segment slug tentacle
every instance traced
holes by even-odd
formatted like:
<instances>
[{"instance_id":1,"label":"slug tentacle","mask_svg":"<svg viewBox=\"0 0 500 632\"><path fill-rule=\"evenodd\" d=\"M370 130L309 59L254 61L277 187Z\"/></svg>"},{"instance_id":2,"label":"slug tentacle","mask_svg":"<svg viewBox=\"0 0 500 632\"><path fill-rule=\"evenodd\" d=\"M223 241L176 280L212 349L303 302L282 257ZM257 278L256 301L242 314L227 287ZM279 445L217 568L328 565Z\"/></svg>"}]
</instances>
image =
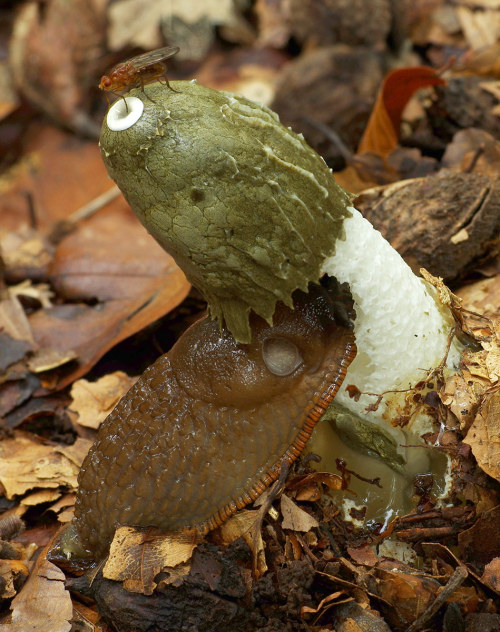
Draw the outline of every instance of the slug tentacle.
<instances>
[{"instance_id":1,"label":"slug tentacle","mask_svg":"<svg viewBox=\"0 0 500 632\"><path fill-rule=\"evenodd\" d=\"M101 426L97 439L85 460L80 473L74 525L83 547L96 559L104 556L118 525L152 526L169 531L193 526L205 532L219 525L237 510L256 498L278 477L283 459L291 463L303 449L316 423L336 393L355 354L352 327L334 320L334 305L323 288L312 286L309 294L297 293L293 310L280 304L274 318L275 326L269 327L260 317L251 317L253 339L249 345L237 344L227 330L220 331L218 324L206 318L193 325L180 339L169 353L161 357L147 370ZM284 362L278 361L278 374L268 369L264 358L270 339L286 350Z\"/></svg>"}]
</instances>

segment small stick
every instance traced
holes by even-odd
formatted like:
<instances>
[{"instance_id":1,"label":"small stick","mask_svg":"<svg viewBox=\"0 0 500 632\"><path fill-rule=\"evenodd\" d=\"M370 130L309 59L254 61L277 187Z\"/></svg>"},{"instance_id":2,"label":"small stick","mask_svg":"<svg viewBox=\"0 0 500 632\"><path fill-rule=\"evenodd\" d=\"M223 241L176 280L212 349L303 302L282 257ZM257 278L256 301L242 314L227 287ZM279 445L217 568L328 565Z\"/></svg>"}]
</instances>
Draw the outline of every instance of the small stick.
<instances>
[{"instance_id":1,"label":"small stick","mask_svg":"<svg viewBox=\"0 0 500 632\"><path fill-rule=\"evenodd\" d=\"M116 185L97 197L70 215L68 221L72 223L76 223L81 220L85 219L92 215L117 197L118 197L121 192L119 188Z\"/></svg>"}]
</instances>

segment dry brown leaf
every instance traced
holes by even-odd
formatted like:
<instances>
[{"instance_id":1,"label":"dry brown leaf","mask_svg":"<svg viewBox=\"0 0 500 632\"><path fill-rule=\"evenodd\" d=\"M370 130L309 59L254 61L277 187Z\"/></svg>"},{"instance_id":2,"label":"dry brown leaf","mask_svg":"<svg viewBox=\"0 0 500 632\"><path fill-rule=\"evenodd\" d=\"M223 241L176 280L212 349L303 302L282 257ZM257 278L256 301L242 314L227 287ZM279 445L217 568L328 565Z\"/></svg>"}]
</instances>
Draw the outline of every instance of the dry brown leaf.
<instances>
[{"instance_id":1,"label":"dry brown leaf","mask_svg":"<svg viewBox=\"0 0 500 632\"><path fill-rule=\"evenodd\" d=\"M356 548L352 547L348 547L347 550L350 556L356 563L371 567L375 566L378 563L379 559L372 549L370 545L366 545Z\"/></svg>"},{"instance_id":2,"label":"dry brown leaf","mask_svg":"<svg viewBox=\"0 0 500 632\"><path fill-rule=\"evenodd\" d=\"M490 587L497 592L500 593L500 557L496 557L490 562L485 566L483 574L481 580Z\"/></svg>"},{"instance_id":3,"label":"dry brown leaf","mask_svg":"<svg viewBox=\"0 0 500 632\"><path fill-rule=\"evenodd\" d=\"M442 403L458 418L461 430L465 430L469 428L475 417L481 396L487 386L483 380L479 381L473 378L472 374L464 366L459 373L455 373L448 378L443 389L438 393Z\"/></svg>"},{"instance_id":4,"label":"dry brown leaf","mask_svg":"<svg viewBox=\"0 0 500 632\"><path fill-rule=\"evenodd\" d=\"M100 617L95 608L93 609L75 600L73 603L74 612L73 613L73 617L75 632L107 632L109 629L105 623L99 624Z\"/></svg>"},{"instance_id":5,"label":"dry brown leaf","mask_svg":"<svg viewBox=\"0 0 500 632\"><path fill-rule=\"evenodd\" d=\"M480 280L460 288L456 294L463 300L464 306L468 309L485 315L491 317L500 318L500 275L493 276L495 277Z\"/></svg>"},{"instance_id":6,"label":"dry brown leaf","mask_svg":"<svg viewBox=\"0 0 500 632\"><path fill-rule=\"evenodd\" d=\"M54 512L57 516L59 522L65 523L70 521L74 514L74 507L76 495L75 493L68 493L70 494L65 494L58 500L50 506L50 511Z\"/></svg>"},{"instance_id":7,"label":"dry brown leaf","mask_svg":"<svg viewBox=\"0 0 500 632\"><path fill-rule=\"evenodd\" d=\"M177 533L161 534L152 529L136 529L132 527L119 527L116 531L111 545L108 559L103 569L103 574L105 578L124 582L124 587L128 590L148 595L153 593L156 586L154 579L159 572L168 567L175 567L186 562L191 559L193 551L201 540L199 533L194 529ZM186 575L190 569L186 565Z\"/></svg>"},{"instance_id":8,"label":"dry brown leaf","mask_svg":"<svg viewBox=\"0 0 500 632\"><path fill-rule=\"evenodd\" d=\"M387 75L379 92L377 100L358 148L358 155L367 152L371 152L385 157L398 146L399 138L399 130L402 112L412 95L420 88L437 85L444 85L445 81L440 77L434 69L424 66L417 66L393 70Z\"/></svg>"},{"instance_id":9,"label":"dry brown leaf","mask_svg":"<svg viewBox=\"0 0 500 632\"><path fill-rule=\"evenodd\" d=\"M29 101L60 123L86 136L98 136L99 125L88 115L89 84L96 76L105 41L105 21L104 2L97 0L72 0L71 4L63 0L54 0L42 6L38 3L24 3L16 13L10 45L10 64L15 85Z\"/></svg>"},{"instance_id":10,"label":"dry brown leaf","mask_svg":"<svg viewBox=\"0 0 500 632\"><path fill-rule=\"evenodd\" d=\"M1 627L6 632L70 632L73 609L70 594L64 587L65 575L60 569L46 559L44 550L40 555L26 583L19 594L15 597L11 605L12 614L10 623Z\"/></svg>"},{"instance_id":11,"label":"dry brown leaf","mask_svg":"<svg viewBox=\"0 0 500 632\"><path fill-rule=\"evenodd\" d=\"M447 146L441 162L442 166L455 171L473 173L489 176L491 178L496 178L500 170L500 142L490 134L484 130L473 128L457 131L452 140ZM465 286L465 290L470 286Z\"/></svg>"},{"instance_id":12,"label":"dry brown leaf","mask_svg":"<svg viewBox=\"0 0 500 632\"><path fill-rule=\"evenodd\" d=\"M338 491L342 489L342 477L336 474L328 472L312 472L312 473L296 477L287 484L287 489L295 491L295 499L299 501L311 501L318 500L323 494L323 485L329 489Z\"/></svg>"},{"instance_id":13,"label":"dry brown leaf","mask_svg":"<svg viewBox=\"0 0 500 632\"><path fill-rule=\"evenodd\" d=\"M7 296L0 301L0 329L6 333L14 339L34 343L34 340L30 325L25 313L17 297L8 293Z\"/></svg>"},{"instance_id":14,"label":"dry brown leaf","mask_svg":"<svg viewBox=\"0 0 500 632\"><path fill-rule=\"evenodd\" d=\"M15 596L18 591L17 587L27 579L29 574L28 567L25 562L17 560L6 560L2 559L0 562L0 566L1 592L0 597L3 599L9 599Z\"/></svg>"},{"instance_id":15,"label":"dry brown leaf","mask_svg":"<svg viewBox=\"0 0 500 632\"><path fill-rule=\"evenodd\" d=\"M58 500L61 496L61 492L55 490L47 489L43 489L30 494L22 499L21 500L21 505L30 506L35 506L43 503L50 502Z\"/></svg>"},{"instance_id":16,"label":"dry brown leaf","mask_svg":"<svg viewBox=\"0 0 500 632\"><path fill-rule=\"evenodd\" d=\"M434 600L441 587L438 582L429 577L410 574L402 570L405 565L399 564L401 568L397 568L398 563L390 560L379 563L375 570L377 578L373 584L368 582L372 591L394 607L396 615L409 624L419 617Z\"/></svg>"},{"instance_id":17,"label":"dry brown leaf","mask_svg":"<svg viewBox=\"0 0 500 632\"><path fill-rule=\"evenodd\" d=\"M460 59L460 65L457 69L462 73L492 77L500 77L500 43L496 42L493 44L474 51L467 52L465 56Z\"/></svg>"},{"instance_id":18,"label":"dry brown leaf","mask_svg":"<svg viewBox=\"0 0 500 632\"><path fill-rule=\"evenodd\" d=\"M103 421L112 410L120 399L130 388L135 383L136 379L130 377L122 371L117 371L107 375L92 383L84 379L80 379L73 384L71 390L71 395L73 402L70 406L69 411L75 413L75 421L79 424L86 427L97 429Z\"/></svg>"},{"instance_id":19,"label":"dry brown leaf","mask_svg":"<svg viewBox=\"0 0 500 632\"><path fill-rule=\"evenodd\" d=\"M463 442L471 446L474 455L482 470L500 482L500 389L488 395L482 404L478 413Z\"/></svg>"},{"instance_id":20,"label":"dry brown leaf","mask_svg":"<svg viewBox=\"0 0 500 632\"><path fill-rule=\"evenodd\" d=\"M456 13L469 47L474 50L483 49L488 46L491 46L497 43L498 32L500 31L500 12L492 10L475 11L465 6L457 6Z\"/></svg>"},{"instance_id":21,"label":"dry brown leaf","mask_svg":"<svg viewBox=\"0 0 500 632\"><path fill-rule=\"evenodd\" d=\"M169 41L176 42L181 48L180 55L190 59L189 44L192 43L196 46L197 39L207 39L216 25L236 25L238 21L235 3L231 0L204 0L203 4L195 0L169 0L168 5L162 0L151 0L146 4L141 0L120 0L110 5L108 12L109 21L108 40L111 50L119 50L126 47L139 47L148 50L161 46L163 37L159 26L163 24L163 31ZM210 31L203 36L199 33L200 25L205 25L204 31ZM192 37L197 33L195 26L198 25L198 38ZM187 32L191 34L191 38L186 37ZM196 54L193 59L200 59Z\"/></svg>"},{"instance_id":22,"label":"dry brown leaf","mask_svg":"<svg viewBox=\"0 0 500 632\"><path fill-rule=\"evenodd\" d=\"M5 438L0 444L0 481L5 491L5 496L11 500L17 495L21 495L34 488L52 489L57 488L61 485L76 490L79 467L56 445L41 443L39 439L28 433L15 431L13 438Z\"/></svg>"},{"instance_id":23,"label":"dry brown leaf","mask_svg":"<svg viewBox=\"0 0 500 632\"><path fill-rule=\"evenodd\" d=\"M294 531L306 532L310 531L313 527L318 527L319 525L318 521L312 516L299 507L284 493L281 497L281 512L283 516L282 527L284 529L290 529Z\"/></svg>"},{"instance_id":24,"label":"dry brown leaf","mask_svg":"<svg viewBox=\"0 0 500 632\"><path fill-rule=\"evenodd\" d=\"M481 514L472 527L459 533L458 540L461 554L460 558L475 564L488 564L494 557L500 557L500 506L497 506L492 509Z\"/></svg>"},{"instance_id":25,"label":"dry brown leaf","mask_svg":"<svg viewBox=\"0 0 500 632\"><path fill-rule=\"evenodd\" d=\"M71 349L61 351L49 348L44 348L36 351L28 362L29 369L34 373L40 373L54 369L64 365L76 359L78 355Z\"/></svg>"},{"instance_id":26,"label":"dry brown leaf","mask_svg":"<svg viewBox=\"0 0 500 632\"><path fill-rule=\"evenodd\" d=\"M39 310L29 317L36 341L40 347L53 348L62 352L71 349L78 354L78 362L53 372L44 379L47 389L60 389L85 373L113 346L167 313L184 299L190 287L184 275L172 259L144 230L122 200L120 205L91 218L59 244L51 271L51 281L60 295L71 301L48 310ZM94 301L98 298L97 307L82 301Z\"/></svg>"},{"instance_id":27,"label":"dry brown leaf","mask_svg":"<svg viewBox=\"0 0 500 632\"><path fill-rule=\"evenodd\" d=\"M234 514L231 518L221 525L219 529L222 539L225 544L229 544L241 537L245 540L251 550L257 565L257 569L260 575L264 574L267 569L263 542L261 533L262 519L262 515L260 510L251 510L243 509Z\"/></svg>"}]
</instances>

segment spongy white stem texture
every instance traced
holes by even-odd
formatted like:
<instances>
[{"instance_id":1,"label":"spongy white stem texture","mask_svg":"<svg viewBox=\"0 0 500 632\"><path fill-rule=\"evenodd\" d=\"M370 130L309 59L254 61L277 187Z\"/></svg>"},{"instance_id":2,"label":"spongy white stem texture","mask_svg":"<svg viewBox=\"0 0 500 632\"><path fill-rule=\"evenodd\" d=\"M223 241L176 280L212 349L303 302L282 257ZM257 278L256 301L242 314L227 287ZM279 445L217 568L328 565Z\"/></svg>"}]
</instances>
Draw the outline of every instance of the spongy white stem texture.
<instances>
[{"instance_id":1,"label":"spongy white stem texture","mask_svg":"<svg viewBox=\"0 0 500 632\"><path fill-rule=\"evenodd\" d=\"M363 392L380 393L388 390L409 388L426 376L427 372L438 365L444 357L453 323L449 310L438 302L434 288L416 276L400 256L371 224L355 209L351 207L352 216L344 221L345 239L337 241L335 254L324 261L323 272L336 277L340 282L348 282L353 297L356 314L355 335L358 351L355 359L349 368L343 387L336 400L354 412L363 413L365 407L374 401L373 397L362 396L357 403L349 397L345 389L349 385L353 384ZM448 366L458 364L459 348L453 344L448 357ZM374 420L386 412L382 407L379 413L367 416Z\"/></svg>"}]
</instances>

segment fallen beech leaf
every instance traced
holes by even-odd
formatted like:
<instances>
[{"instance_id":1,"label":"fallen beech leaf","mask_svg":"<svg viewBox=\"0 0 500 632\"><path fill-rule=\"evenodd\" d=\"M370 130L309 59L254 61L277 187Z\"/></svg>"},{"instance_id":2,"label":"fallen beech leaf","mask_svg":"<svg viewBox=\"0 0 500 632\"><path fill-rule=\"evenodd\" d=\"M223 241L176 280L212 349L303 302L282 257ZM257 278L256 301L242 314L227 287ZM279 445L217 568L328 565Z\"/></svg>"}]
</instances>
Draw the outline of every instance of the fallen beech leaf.
<instances>
[{"instance_id":1,"label":"fallen beech leaf","mask_svg":"<svg viewBox=\"0 0 500 632\"><path fill-rule=\"evenodd\" d=\"M77 486L77 477L81 462L77 462L72 456L72 449L74 455L75 448L71 447L65 448L49 444L44 444L38 439L28 433L16 431L13 437L4 439L0 444L0 482L4 489L5 496L10 500L17 495L21 495L34 488L53 489L63 486L75 490ZM79 439L77 440L78 446L84 446L87 452L91 442Z\"/></svg>"},{"instance_id":2,"label":"fallen beech leaf","mask_svg":"<svg viewBox=\"0 0 500 632\"><path fill-rule=\"evenodd\" d=\"M394 624L398 621L409 624L419 617L435 599L441 587L439 583L431 577L418 575L402 571L406 567L411 572L411 568L392 560L388 560L379 563L375 569L376 578L373 582L369 581L368 586L373 592L393 606Z\"/></svg>"},{"instance_id":3,"label":"fallen beech leaf","mask_svg":"<svg viewBox=\"0 0 500 632\"><path fill-rule=\"evenodd\" d=\"M33 343L34 340L30 325L25 313L17 297L9 293L6 298L3 298L0 302L0 329L13 338L17 340Z\"/></svg>"},{"instance_id":4,"label":"fallen beech leaf","mask_svg":"<svg viewBox=\"0 0 500 632\"><path fill-rule=\"evenodd\" d=\"M420 88L436 85L443 85L447 83L431 68L424 65L393 70L386 76L378 95L377 100L358 148L358 155L367 152L372 152L384 157L396 148L398 144L400 123L402 113L411 96Z\"/></svg>"},{"instance_id":5,"label":"fallen beech leaf","mask_svg":"<svg viewBox=\"0 0 500 632\"><path fill-rule=\"evenodd\" d=\"M144 230L122 200L121 205L84 222L79 229L61 242L56 252L51 272L51 280L57 291L72 302L56 306L49 310L38 310L29 317L36 341L40 347L53 348L62 352L71 349L78 355L77 361L50 374L45 385L48 390L60 389L84 374L113 346L167 313L184 299L190 287L184 275L172 259ZM96 306L77 301L95 302L97 298Z\"/></svg>"},{"instance_id":6,"label":"fallen beech leaf","mask_svg":"<svg viewBox=\"0 0 500 632\"><path fill-rule=\"evenodd\" d=\"M54 490L49 490L40 490L33 493L25 497L20 501L22 505L29 506L35 506L43 503L50 502L58 500L61 496L61 492Z\"/></svg>"},{"instance_id":7,"label":"fallen beech leaf","mask_svg":"<svg viewBox=\"0 0 500 632\"><path fill-rule=\"evenodd\" d=\"M488 564L494 557L500 557L500 505L494 508L481 514L472 527L459 533L458 540L460 550L464 559L474 564Z\"/></svg>"},{"instance_id":8,"label":"fallen beech leaf","mask_svg":"<svg viewBox=\"0 0 500 632\"><path fill-rule=\"evenodd\" d=\"M41 553L29 578L19 594L15 597L11 605L12 614L11 623L1 627L6 632L70 632L73 609L70 594L64 587L65 575L61 570L45 558L45 552Z\"/></svg>"},{"instance_id":9,"label":"fallen beech leaf","mask_svg":"<svg viewBox=\"0 0 500 632\"><path fill-rule=\"evenodd\" d=\"M70 406L70 412L75 413L77 423L83 426L97 429L103 421L112 410L120 399L130 388L135 383L136 379L130 377L122 371L118 371L104 376L95 382L92 383L84 379L80 379L73 384L71 390L71 395L73 402Z\"/></svg>"},{"instance_id":10,"label":"fallen beech leaf","mask_svg":"<svg viewBox=\"0 0 500 632\"><path fill-rule=\"evenodd\" d=\"M379 560L377 556L369 545L366 545L358 548L348 547L347 550L350 556L356 563L371 567L375 566Z\"/></svg>"},{"instance_id":11,"label":"fallen beech leaf","mask_svg":"<svg viewBox=\"0 0 500 632\"><path fill-rule=\"evenodd\" d=\"M152 594L156 586L154 578L162 570L168 567L175 567L190 560L193 552L201 538L196 529L175 533L159 533L153 529L138 529L131 527L119 527L116 532L111 545L108 559L103 569L103 577L124 582L124 587L128 590L148 595ZM189 573L189 564L185 570Z\"/></svg>"},{"instance_id":12,"label":"fallen beech leaf","mask_svg":"<svg viewBox=\"0 0 500 632\"><path fill-rule=\"evenodd\" d=\"M267 565L265 559L264 547L261 533L262 519L262 515L260 510L250 510L244 509L239 511L219 527L219 531L223 540L224 544L229 544L241 537L245 540L252 552L257 568L258 574L263 575L267 569Z\"/></svg>"},{"instance_id":13,"label":"fallen beech leaf","mask_svg":"<svg viewBox=\"0 0 500 632\"><path fill-rule=\"evenodd\" d=\"M45 348L43 349L37 350L28 363L28 366L31 371L35 373L45 372L66 364L77 358L77 354L72 349L61 351L55 349Z\"/></svg>"},{"instance_id":14,"label":"fallen beech leaf","mask_svg":"<svg viewBox=\"0 0 500 632\"><path fill-rule=\"evenodd\" d=\"M469 128L458 131L454 136L452 142L447 145L446 149L441 161L443 167L451 170L485 175L491 178L496 178L500 169L500 142L485 130L473 128Z\"/></svg>"},{"instance_id":15,"label":"fallen beech leaf","mask_svg":"<svg viewBox=\"0 0 500 632\"><path fill-rule=\"evenodd\" d=\"M463 441L471 446L474 455L479 465L487 474L500 481L500 391L496 390L487 397Z\"/></svg>"},{"instance_id":16,"label":"fallen beech leaf","mask_svg":"<svg viewBox=\"0 0 500 632\"><path fill-rule=\"evenodd\" d=\"M3 599L9 599L13 597L17 594L19 585L27 579L29 574L28 567L25 562L17 560L6 560L2 559L0 562L0 597Z\"/></svg>"},{"instance_id":17,"label":"fallen beech leaf","mask_svg":"<svg viewBox=\"0 0 500 632\"><path fill-rule=\"evenodd\" d=\"M320 526L317 520L299 507L284 493L281 497L281 512L283 516L282 527L284 529L290 529L294 531L308 532L314 527Z\"/></svg>"},{"instance_id":18,"label":"fallen beech leaf","mask_svg":"<svg viewBox=\"0 0 500 632\"><path fill-rule=\"evenodd\" d=\"M500 593L500 557L496 557L489 563L485 566L483 574L481 580L490 587L497 592Z\"/></svg>"}]
</instances>

